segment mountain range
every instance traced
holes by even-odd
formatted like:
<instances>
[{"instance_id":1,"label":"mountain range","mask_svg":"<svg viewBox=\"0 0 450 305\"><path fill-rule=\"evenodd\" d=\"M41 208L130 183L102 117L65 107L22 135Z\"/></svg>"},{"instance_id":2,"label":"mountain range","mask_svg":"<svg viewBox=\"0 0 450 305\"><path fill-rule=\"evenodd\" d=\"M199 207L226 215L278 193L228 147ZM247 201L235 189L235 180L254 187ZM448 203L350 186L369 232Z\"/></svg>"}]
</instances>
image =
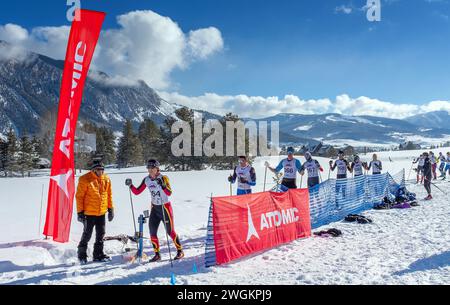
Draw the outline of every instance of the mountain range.
<instances>
[{"instance_id":1,"label":"mountain range","mask_svg":"<svg viewBox=\"0 0 450 305\"><path fill-rule=\"evenodd\" d=\"M368 145L398 144L412 137L425 142L428 138L437 139L442 138L443 143L450 134L450 114L444 111L426 113L403 119L395 119L367 116L349 116L338 114L305 115L297 114L280 114L255 121L278 121L280 125L280 139L281 143L306 144L316 144L320 141L333 144L341 143ZM39 122L47 112L56 110L59 100L59 92L64 62L31 52L27 52L25 58L2 58L0 53L0 136L12 127L18 134L35 134L39 127ZM129 117L136 125L147 117L160 124L180 106L163 99L143 81L139 81L132 85L125 85L114 82L107 74L91 70L85 86L83 100L80 111L80 119L90 121L120 131L125 120ZM206 119L222 117L199 109ZM12 48L8 43L0 41L0 52Z\"/></svg>"}]
</instances>

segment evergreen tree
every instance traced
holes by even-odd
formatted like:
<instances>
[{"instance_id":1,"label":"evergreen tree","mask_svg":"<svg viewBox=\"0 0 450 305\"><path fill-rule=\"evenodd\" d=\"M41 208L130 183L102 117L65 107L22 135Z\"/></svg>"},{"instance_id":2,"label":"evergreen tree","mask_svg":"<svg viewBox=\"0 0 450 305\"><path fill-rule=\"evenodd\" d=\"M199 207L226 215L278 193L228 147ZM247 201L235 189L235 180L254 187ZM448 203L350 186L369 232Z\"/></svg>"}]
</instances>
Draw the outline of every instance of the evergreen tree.
<instances>
[{"instance_id":1,"label":"evergreen tree","mask_svg":"<svg viewBox=\"0 0 450 305\"><path fill-rule=\"evenodd\" d=\"M10 129L7 134L7 141L5 169L6 169L7 175L13 176L13 173L19 170L18 161L18 143L14 130Z\"/></svg>"},{"instance_id":2,"label":"evergreen tree","mask_svg":"<svg viewBox=\"0 0 450 305\"><path fill-rule=\"evenodd\" d=\"M148 160L152 158L160 160L164 152L160 148L161 137L161 133L160 129L151 119L146 119L140 124L138 133L139 137L143 150L143 156L144 160Z\"/></svg>"},{"instance_id":3,"label":"evergreen tree","mask_svg":"<svg viewBox=\"0 0 450 305\"><path fill-rule=\"evenodd\" d=\"M25 135L21 137L19 145L18 156L18 161L17 159L18 166L23 177L25 176L25 172L28 172L28 176L30 176L30 172L33 168L33 149L32 144L28 136L26 135Z\"/></svg>"},{"instance_id":4,"label":"evergreen tree","mask_svg":"<svg viewBox=\"0 0 450 305\"><path fill-rule=\"evenodd\" d=\"M133 131L131 120L127 120L124 125L123 130L123 134L120 140L117 155L117 161L119 168L142 165L144 163L143 159L142 150L142 146L137 135Z\"/></svg>"},{"instance_id":5,"label":"evergreen tree","mask_svg":"<svg viewBox=\"0 0 450 305\"><path fill-rule=\"evenodd\" d=\"M7 153L7 149L8 145L7 142L0 139L0 172L2 172L6 177L6 167Z\"/></svg>"}]
</instances>

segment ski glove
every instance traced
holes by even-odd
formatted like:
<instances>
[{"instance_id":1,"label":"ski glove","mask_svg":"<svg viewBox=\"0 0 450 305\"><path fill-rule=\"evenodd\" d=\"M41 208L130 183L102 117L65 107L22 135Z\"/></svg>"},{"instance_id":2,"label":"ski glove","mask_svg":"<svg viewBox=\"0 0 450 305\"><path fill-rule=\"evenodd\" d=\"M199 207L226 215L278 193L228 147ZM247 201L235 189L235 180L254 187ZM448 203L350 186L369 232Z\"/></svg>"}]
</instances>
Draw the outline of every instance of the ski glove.
<instances>
[{"instance_id":1,"label":"ski glove","mask_svg":"<svg viewBox=\"0 0 450 305\"><path fill-rule=\"evenodd\" d=\"M158 178L157 181L158 185L160 185L164 190L166 187L166 185L164 181L162 180L164 179Z\"/></svg>"},{"instance_id":2,"label":"ski glove","mask_svg":"<svg viewBox=\"0 0 450 305\"><path fill-rule=\"evenodd\" d=\"M240 180L240 182L246 184L244 183L248 183L248 180L244 179L246 178L241 177Z\"/></svg>"},{"instance_id":3,"label":"ski glove","mask_svg":"<svg viewBox=\"0 0 450 305\"><path fill-rule=\"evenodd\" d=\"M230 176L229 175L228 180L231 184L233 182L233 178L234 177Z\"/></svg>"},{"instance_id":4,"label":"ski glove","mask_svg":"<svg viewBox=\"0 0 450 305\"><path fill-rule=\"evenodd\" d=\"M127 180L126 178L125 185L127 186L131 186L132 184L132 179L128 178Z\"/></svg>"},{"instance_id":5,"label":"ski glove","mask_svg":"<svg viewBox=\"0 0 450 305\"><path fill-rule=\"evenodd\" d=\"M114 218L114 211L111 207L109 210L108 208L108 221L111 222Z\"/></svg>"},{"instance_id":6,"label":"ski glove","mask_svg":"<svg viewBox=\"0 0 450 305\"><path fill-rule=\"evenodd\" d=\"M86 219L86 217L84 213L85 212L80 212L79 214L78 212L78 216L77 220L81 223L84 223Z\"/></svg>"}]
</instances>

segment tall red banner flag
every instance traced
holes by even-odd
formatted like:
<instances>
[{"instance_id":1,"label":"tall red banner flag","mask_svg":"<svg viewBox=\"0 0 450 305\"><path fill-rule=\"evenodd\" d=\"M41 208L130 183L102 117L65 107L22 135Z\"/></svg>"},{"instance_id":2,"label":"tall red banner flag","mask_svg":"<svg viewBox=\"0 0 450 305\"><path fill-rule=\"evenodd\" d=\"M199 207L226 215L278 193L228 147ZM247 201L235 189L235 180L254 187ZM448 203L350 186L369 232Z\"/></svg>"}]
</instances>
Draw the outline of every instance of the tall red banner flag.
<instances>
[{"instance_id":1,"label":"tall red banner flag","mask_svg":"<svg viewBox=\"0 0 450 305\"><path fill-rule=\"evenodd\" d=\"M47 207L46 221L43 234L52 237L54 241L65 243L69 238L75 190L74 151L74 139L77 121L82 98L84 85L105 16L105 13L81 9L76 11L76 16L72 24L68 44L62 80L53 155Z\"/></svg>"}]
</instances>

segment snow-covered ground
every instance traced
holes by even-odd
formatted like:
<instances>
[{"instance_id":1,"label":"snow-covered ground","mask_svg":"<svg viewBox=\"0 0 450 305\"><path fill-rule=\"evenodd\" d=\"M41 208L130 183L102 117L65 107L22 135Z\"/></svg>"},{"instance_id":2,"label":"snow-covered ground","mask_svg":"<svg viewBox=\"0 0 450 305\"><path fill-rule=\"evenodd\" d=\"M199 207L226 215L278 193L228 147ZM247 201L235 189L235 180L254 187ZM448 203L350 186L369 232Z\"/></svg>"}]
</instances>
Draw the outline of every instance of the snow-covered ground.
<instances>
[{"instance_id":1,"label":"snow-covered ground","mask_svg":"<svg viewBox=\"0 0 450 305\"><path fill-rule=\"evenodd\" d=\"M70 242L65 245L43 240L39 228L39 221L42 185L44 189L42 219L44 219L48 184L48 177L0 179L0 224L0 284L169 284L172 270L176 276L177 284L389 284L450 284L450 207L448 196L434 189L435 200L428 202L420 202L421 206L406 210L370 211L363 213L374 220L374 224L366 225L340 222L329 225L343 231L343 236L338 238L325 238L315 237L294 242L238 261L227 265L208 269L203 266L205 236L210 196L229 195L229 186L226 179L230 171L207 171L168 173L174 190L173 201L176 228L185 247L186 259L175 263L173 271L170 267L163 228L161 226L159 234L162 245L163 261L155 264L133 265L122 263L122 245L117 241L106 242L105 251L114 258L110 264L91 264L81 267L76 264L76 248L82 229L74 214ZM116 217L113 222L107 224L107 235L132 234L133 230L129 193L124 184L125 179L131 177L137 185L146 174L145 167L123 170L107 170L113 182L113 196L116 207ZM386 170L394 174L404 168L409 176L412 158L419 155L420 151L404 152L384 152L378 153ZM149 208L149 194L143 193L140 197L133 196L136 215ZM258 178L257 191L263 191L264 161L268 158L258 158L254 163ZM408 185L409 189L422 198L426 195L422 186ZM450 182L438 182L438 186L446 192L450 189ZM271 175L267 175L267 187L273 186ZM282 158L274 157L269 161L274 165ZM327 168L328 159L318 159ZM329 176L326 170L321 176L325 179ZM151 246L147 244L147 253L151 254ZM362 159L369 160L370 154Z\"/></svg>"}]
</instances>

